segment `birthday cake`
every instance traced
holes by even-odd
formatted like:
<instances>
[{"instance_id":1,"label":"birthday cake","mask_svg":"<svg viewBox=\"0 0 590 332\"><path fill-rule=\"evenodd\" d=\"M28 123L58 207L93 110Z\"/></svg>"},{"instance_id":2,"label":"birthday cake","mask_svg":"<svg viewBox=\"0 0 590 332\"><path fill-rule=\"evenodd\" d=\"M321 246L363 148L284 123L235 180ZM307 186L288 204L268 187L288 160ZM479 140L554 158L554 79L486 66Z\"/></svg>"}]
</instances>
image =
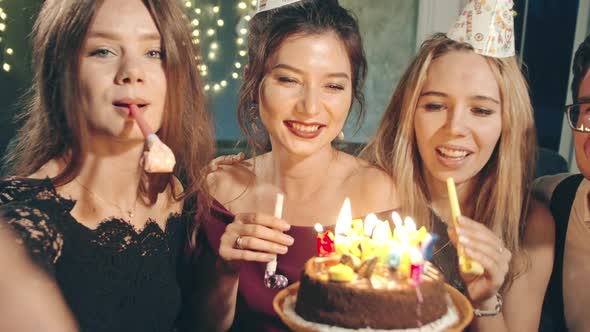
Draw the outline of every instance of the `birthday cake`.
<instances>
[{"instance_id":1,"label":"birthday cake","mask_svg":"<svg viewBox=\"0 0 590 332\"><path fill-rule=\"evenodd\" d=\"M419 286L412 285L411 281L398 279L395 273L384 273L378 277L365 278L360 270L351 281L335 281L330 279L330 268L338 267L343 256L336 255L327 257L314 257L307 262L301 279L295 307L295 312L304 319L308 321L349 328L397 329L416 328L434 321L442 317L447 311L446 291L444 285L444 279L437 270L427 263Z\"/></svg>"},{"instance_id":2,"label":"birthday cake","mask_svg":"<svg viewBox=\"0 0 590 332\"><path fill-rule=\"evenodd\" d=\"M401 218L395 211L392 216L395 227L392 233L389 221L382 221L370 214L364 221L359 219L353 220L343 211L349 210L346 201L343 209L336 225L335 236L330 232L321 233L318 229L318 257L314 257L307 261L302 274L295 304L295 313L306 321L353 329L367 328L385 330L416 328L424 326L441 319L448 311L448 298L443 275L428 260L432 254L432 248L437 236L427 232L424 227L417 229L410 217L402 222Z\"/></svg>"}]
</instances>

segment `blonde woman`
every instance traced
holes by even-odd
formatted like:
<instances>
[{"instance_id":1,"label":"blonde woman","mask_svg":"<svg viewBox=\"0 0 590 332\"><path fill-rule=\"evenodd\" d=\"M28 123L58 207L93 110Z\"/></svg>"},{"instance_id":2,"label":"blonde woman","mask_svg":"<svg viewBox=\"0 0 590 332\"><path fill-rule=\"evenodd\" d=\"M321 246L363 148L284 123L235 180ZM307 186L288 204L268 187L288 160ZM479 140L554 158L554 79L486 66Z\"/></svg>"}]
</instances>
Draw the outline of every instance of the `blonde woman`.
<instances>
[{"instance_id":1,"label":"blonde woman","mask_svg":"<svg viewBox=\"0 0 590 332\"><path fill-rule=\"evenodd\" d=\"M471 330L482 331L534 331L538 326L542 301L552 267L553 255L554 227L548 209L529 199L529 182L533 172L535 141L532 111L525 80L514 57L494 58L477 54L471 45L454 41L441 34L436 34L424 43L402 78L384 115L377 133L362 154L395 177L403 213L413 216L441 236L432 260L444 273L448 281L467 295L477 311ZM467 255L480 262L486 272L478 277L460 274L457 265L456 241L450 241L446 231L452 229L451 214L446 186L447 177L455 178L462 211L466 217L459 217L458 240L464 247Z\"/></svg>"}]
</instances>

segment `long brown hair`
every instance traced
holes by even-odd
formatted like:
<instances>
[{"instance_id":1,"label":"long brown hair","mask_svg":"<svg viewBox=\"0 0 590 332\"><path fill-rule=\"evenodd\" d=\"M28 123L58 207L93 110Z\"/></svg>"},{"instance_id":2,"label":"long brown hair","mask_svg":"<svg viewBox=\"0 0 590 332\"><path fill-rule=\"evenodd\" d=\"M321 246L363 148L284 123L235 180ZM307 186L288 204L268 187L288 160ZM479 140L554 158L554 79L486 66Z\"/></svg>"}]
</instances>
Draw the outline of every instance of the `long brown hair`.
<instances>
[{"instance_id":1,"label":"long brown hair","mask_svg":"<svg viewBox=\"0 0 590 332\"><path fill-rule=\"evenodd\" d=\"M52 159L63 157L66 161L65 168L51 180L58 186L68 183L78 175L84 159L87 125L80 110L79 57L89 27L96 12L103 2L99 0L46 0L34 25L33 40L34 80L21 116L24 120L24 124L17 134L15 146L4 161L12 165L9 175L28 176ZM175 1L163 0L142 0L149 11L161 35L167 86L166 110L161 127L157 133L161 140L173 150L177 160L174 175L182 180L184 191L175 199L181 199L195 192L208 192L204 183L203 171L213 154L213 134L198 68L198 48L192 42L188 25ZM149 175L149 186L141 185L141 191L153 205L159 192L163 191L169 185L174 186L173 175Z\"/></svg>"},{"instance_id":2,"label":"long brown hair","mask_svg":"<svg viewBox=\"0 0 590 332\"><path fill-rule=\"evenodd\" d=\"M477 193L472 195L474 202L474 210L472 218L483 223L502 239L506 247L513 253L520 252L520 243L529 205L529 186L533 175L536 141L532 109L526 81L515 58L495 58L485 57L491 68L499 86L501 96L502 116L502 127L500 139L490 159L479 173L473 187L477 188ZM473 52L473 48L467 44L454 41L441 34L436 34L423 43L417 55L402 77L384 114L377 132L361 155L381 167L395 179L400 197L400 201L403 212L419 221L431 226L433 216L429 208L431 197L424 178L422 161L417 146L414 125L414 116L421 91L425 82L428 69L433 60L453 51Z\"/></svg>"},{"instance_id":3,"label":"long brown hair","mask_svg":"<svg viewBox=\"0 0 590 332\"><path fill-rule=\"evenodd\" d=\"M357 126L361 123L366 111L363 87L367 72L367 63L358 24L354 16L338 4L338 0L303 0L296 3L260 13L254 16L249 24L248 45L248 72L240 89L238 107L238 121L242 131L254 153L262 152L268 148L268 134L258 122L259 115L256 106L259 88L268 70L268 60L278 49L284 40L294 35L311 35L329 32L335 32L344 45L347 51L351 65L354 102L358 103Z\"/></svg>"}]
</instances>

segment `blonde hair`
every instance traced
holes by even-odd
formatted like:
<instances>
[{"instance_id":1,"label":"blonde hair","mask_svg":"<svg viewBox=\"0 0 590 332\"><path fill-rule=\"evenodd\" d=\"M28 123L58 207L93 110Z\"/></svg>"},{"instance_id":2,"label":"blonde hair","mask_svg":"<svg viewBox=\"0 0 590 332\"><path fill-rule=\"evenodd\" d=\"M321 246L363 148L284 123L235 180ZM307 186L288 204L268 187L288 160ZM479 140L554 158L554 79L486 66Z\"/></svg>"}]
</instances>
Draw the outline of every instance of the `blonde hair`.
<instances>
[{"instance_id":1,"label":"blonde hair","mask_svg":"<svg viewBox=\"0 0 590 332\"><path fill-rule=\"evenodd\" d=\"M486 57L500 88L502 115L502 127L500 139L490 159L478 174L471 188L477 188L477 192L472 194L474 201L472 218L484 224L503 240L505 246L513 253L520 252L520 241L525 222L529 200L529 185L532 179L534 167L536 142L533 115L526 81L515 58L494 58ZM422 160L418 150L415 136L414 117L421 91L424 85L429 67L434 59L454 51L473 52L473 48L467 44L454 41L441 34L436 34L423 43L417 55L401 79L384 114L376 134L363 151L361 155L389 173L396 181L402 212L413 217L420 223L432 227L432 213L430 209L430 194L424 178ZM508 279L513 280L514 275L512 271Z\"/></svg>"}]
</instances>

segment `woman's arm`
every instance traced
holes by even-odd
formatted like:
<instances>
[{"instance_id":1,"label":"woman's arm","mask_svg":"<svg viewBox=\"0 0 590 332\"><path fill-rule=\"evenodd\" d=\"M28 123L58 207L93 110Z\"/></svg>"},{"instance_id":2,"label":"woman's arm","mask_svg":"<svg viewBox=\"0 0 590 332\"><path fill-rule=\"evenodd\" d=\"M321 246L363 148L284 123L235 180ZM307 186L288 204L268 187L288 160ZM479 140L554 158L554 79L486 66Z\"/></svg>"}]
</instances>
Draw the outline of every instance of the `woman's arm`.
<instances>
[{"instance_id":1,"label":"woman's arm","mask_svg":"<svg viewBox=\"0 0 590 332\"><path fill-rule=\"evenodd\" d=\"M0 331L24 331L73 332L78 330L74 319L69 309L65 303L57 286L49 276L31 262L20 238L9 230L5 221L0 220L0 266L8 267L0 275L0 326Z\"/></svg>"},{"instance_id":2,"label":"woman's arm","mask_svg":"<svg viewBox=\"0 0 590 332\"><path fill-rule=\"evenodd\" d=\"M194 304L197 310L197 324L202 331L225 331L230 328L234 320L238 289L240 264L245 261L268 262L274 259L277 254L283 254L287 252L287 247L293 243L293 238L283 233L290 228L289 224L283 220L261 213L238 213L229 224L220 220L208 220L201 230L207 242L197 260L197 290L193 299ZM214 197L219 201L223 202L230 201L244 192L244 188L249 182L246 176L238 176L231 174L231 170L219 170L208 175L208 182Z\"/></svg>"},{"instance_id":3,"label":"woman's arm","mask_svg":"<svg viewBox=\"0 0 590 332\"><path fill-rule=\"evenodd\" d=\"M193 293L193 302L196 306L196 319L198 328L197 331L227 331L231 326L234 319L239 278L239 272L226 265L220 257L219 257L208 248L203 250L198 260L198 264L196 274L197 291Z\"/></svg>"},{"instance_id":4,"label":"woman's arm","mask_svg":"<svg viewBox=\"0 0 590 332\"><path fill-rule=\"evenodd\" d=\"M515 255L516 265L521 271L510 287L503 294L504 305L501 313L495 316L475 318L471 330L484 332L489 331L538 331L543 300L553 266L554 254L555 229L553 219L548 209L538 202L533 200L531 206L522 242L522 247L524 254ZM492 300L482 304L483 309L493 309L496 302Z\"/></svg>"},{"instance_id":5,"label":"woman's arm","mask_svg":"<svg viewBox=\"0 0 590 332\"><path fill-rule=\"evenodd\" d=\"M240 264L245 261L261 262L266 263L274 259L277 254L285 254L294 241L293 238L283 233L291 227L285 221L266 214L250 213L242 213L235 216L234 221L225 227L219 241L218 255L210 248L201 254L197 268L200 276L197 281L199 291L196 292L196 301L199 314L199 325L205 331L225 331L230 328L234 318L239 278Z\"/></svg>"}]
</instances>

